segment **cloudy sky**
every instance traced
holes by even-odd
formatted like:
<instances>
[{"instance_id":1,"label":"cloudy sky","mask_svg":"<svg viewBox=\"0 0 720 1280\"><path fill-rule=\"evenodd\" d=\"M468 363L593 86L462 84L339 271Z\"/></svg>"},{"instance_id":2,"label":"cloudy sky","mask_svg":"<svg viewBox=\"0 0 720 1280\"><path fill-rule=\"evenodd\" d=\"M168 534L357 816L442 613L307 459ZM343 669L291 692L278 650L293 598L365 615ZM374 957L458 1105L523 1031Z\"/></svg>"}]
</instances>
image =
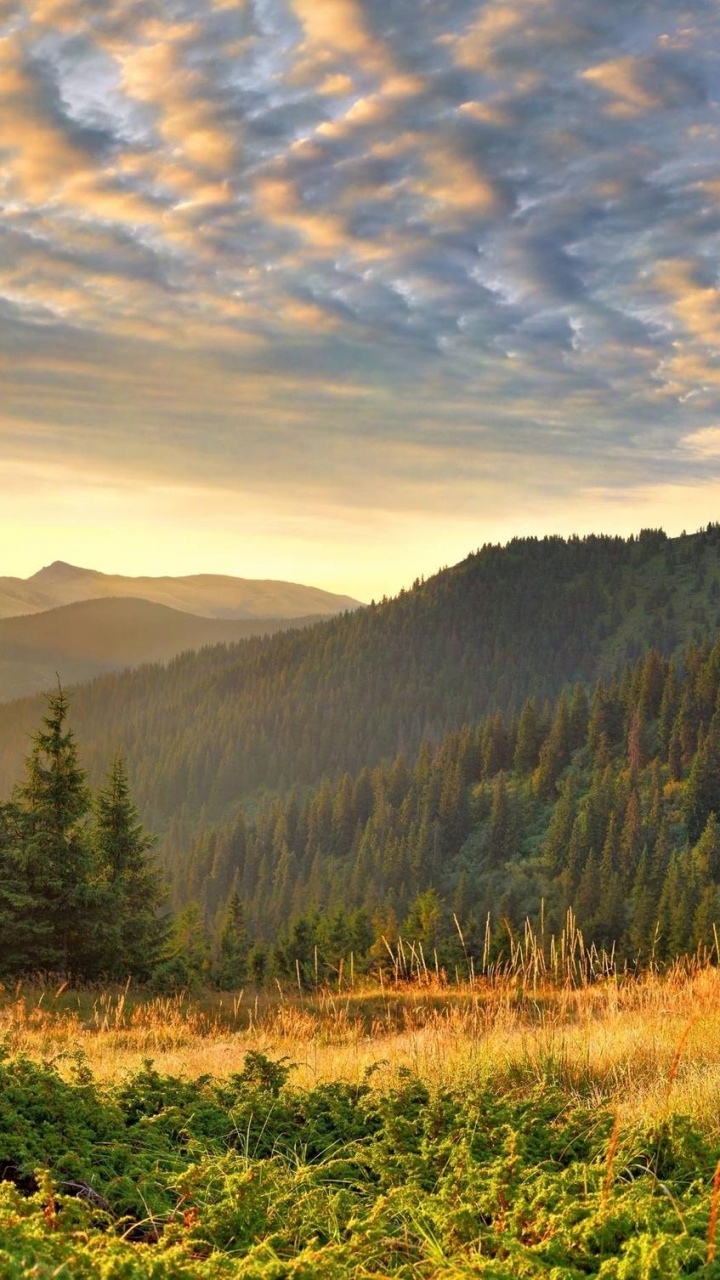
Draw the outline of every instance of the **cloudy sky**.
<instances>
[{"instance_id":1,"label":"cloudy sky","mask_svg":"<svg viewBox=\"0 0 720 1280\"><path fill-rule=\"evenodd\" d=\"M0 0L0 573L28 574L56 557L118 572L223 572L307 581L367 598L392 591L483 544L523 533L694 529L720 514L720 4L715 0L205 0Z\"/></svg>"}]
</instances>

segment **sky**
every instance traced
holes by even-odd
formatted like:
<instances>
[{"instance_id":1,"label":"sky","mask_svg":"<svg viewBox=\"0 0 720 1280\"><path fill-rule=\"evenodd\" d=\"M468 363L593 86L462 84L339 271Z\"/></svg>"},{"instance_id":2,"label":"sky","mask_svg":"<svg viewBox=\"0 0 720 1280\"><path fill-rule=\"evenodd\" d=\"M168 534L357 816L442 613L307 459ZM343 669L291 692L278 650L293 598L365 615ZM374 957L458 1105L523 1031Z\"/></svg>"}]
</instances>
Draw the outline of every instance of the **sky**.
<instances>
[{"instance_id":1,"label":"sky","mask_svg":"<svg viewBox=\"0 0 720 1280\"><path fill-rule=\"evenodd\" d=\"M720 513L720 0L102 0L0 0L0 574L29 575L55 558L121 574L219 572L308 582L368 599L392 592L483 545L523 534L694 530Z\"/></svg>"}]
</instances>

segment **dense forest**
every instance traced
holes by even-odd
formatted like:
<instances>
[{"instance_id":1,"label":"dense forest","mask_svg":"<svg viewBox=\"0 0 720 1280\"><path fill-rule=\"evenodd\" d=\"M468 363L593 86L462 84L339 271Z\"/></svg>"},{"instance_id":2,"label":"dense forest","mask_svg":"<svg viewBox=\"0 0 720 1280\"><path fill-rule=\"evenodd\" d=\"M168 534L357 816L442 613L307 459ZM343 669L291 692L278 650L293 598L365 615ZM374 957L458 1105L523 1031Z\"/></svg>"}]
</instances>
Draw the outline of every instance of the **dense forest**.
<instances>
[{"instance_id":1,"label":"dense forest","mask_svg":"<svg viewBox=\"0 0 720 1280\"><path fill-rule=\"evenodd\" d=\"M268 942L266 959L280 974L295 975L299 959L308 980L319 968L326 977L343 963L368 964L383 958L401 937L451 969L487 954L489 916L492 954L499 955L529 916L536 928L559 934L571 908L589 947L605 948L631 963L666 959L715 944L720 912L720 641L689 648L681 663L654 650L620 675L597 683L589 696L581 684L541 707L533 697L509 718L500 713L445 735L436 747L424 743L411 765L401 754L392 762L323 782L301 800L295 793L265 805L251 820L240 810L231 822L199 834L175 879L174 898L180 904L194 897L190 912L209 921L226 914L228 897L243 902L251 932Z\"/></svg>"},{"instance_id":2,"label":"dense forest","mask_svg":"<svg viewBox=\"0 0 720 1280\"><path fill-rule=\"evenodd\" d=\"M720 525L675 540L650 529L631 539L608 537L525 539L484 549L397 597L310 627L183 655L169 664L101 678L73 692L73 721L96 784L119 748L127 760L130 780L142 819L163 838L173 824L186 840L199 827L228 815L238 803L315 784L325 775L356 772L402 753L412 760L423 741L438 742L444 733L493 713L518 711L529 696L541 705L576 680L588 684L640 656L652 643L666 656L714 634L720 616ZM19 778L29 737L42 714L43 700L37 697L0 707L0 795Z\"/></svg>"},{"instance_id":3,"label":"dense forest","mask_svg":"<svg viewBox=\"0 0 720 1280\"><path fill-rule=\"evenodd\" d=\"M169 987L209 980L228 986L280 976L313 982L351 964L358 970L379 964L402 939L449 971L503 954L527 917L549 937L572 910L588 946L611 949L632 964L714 945L720 905L720 642L714 643L720 587L720 526L672 541L656 530L636 538L530 539L484 550L397 598L303 631L216 649L76 689L71 716L86 758L98 762L120 743L123 758L106 758L109 775L93 802L76 755L76 800L65 833L43 831L40 786L51 750L76 750L63 694L54 697L11 798L2 807L0 910L15 970L77 967L84 975L133 973ZM116 931L131 918L131 894L144 898L146 934L134 957L129 940L117 937L103 960L92 949L108 911ZM133 834L136 882L115 874L107 831L113 804ZM1 709L7 760L13 759L36 700ZM162 892L138 812L164 835L160 858L172 914L158 924ZM71 945L58 923L71 909L82 925L83 942ZM19 917L32 921L23 956Z\"/></svg>"}]
</instances>

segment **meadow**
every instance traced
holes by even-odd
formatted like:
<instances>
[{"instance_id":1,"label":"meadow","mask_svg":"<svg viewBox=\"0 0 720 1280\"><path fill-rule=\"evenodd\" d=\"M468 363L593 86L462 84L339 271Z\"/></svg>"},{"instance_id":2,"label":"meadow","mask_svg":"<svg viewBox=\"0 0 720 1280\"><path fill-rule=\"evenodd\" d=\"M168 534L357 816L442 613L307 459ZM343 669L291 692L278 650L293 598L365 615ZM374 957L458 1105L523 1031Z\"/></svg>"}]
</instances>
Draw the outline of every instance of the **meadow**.
<instances>
[{"instance_id":1,"label":"meadow","mask_svg":"<svg viewBox=\"0 0 720 1280\"><path fill-rule=\"evenodd\" d=\"M636 978L604 963L550 973L530 947L500 969L450 985L427 970L310 991L238 992L150 999L130 987L109 991L20 986L0 996L0 1166L4 1179L0 1209L0 1273L3 1277L204 1278L358 1277L616 1277L623 1280L720 1275L716 1251L720 1169L720 972L702 957Z\"/></svg>"}]
</instances>

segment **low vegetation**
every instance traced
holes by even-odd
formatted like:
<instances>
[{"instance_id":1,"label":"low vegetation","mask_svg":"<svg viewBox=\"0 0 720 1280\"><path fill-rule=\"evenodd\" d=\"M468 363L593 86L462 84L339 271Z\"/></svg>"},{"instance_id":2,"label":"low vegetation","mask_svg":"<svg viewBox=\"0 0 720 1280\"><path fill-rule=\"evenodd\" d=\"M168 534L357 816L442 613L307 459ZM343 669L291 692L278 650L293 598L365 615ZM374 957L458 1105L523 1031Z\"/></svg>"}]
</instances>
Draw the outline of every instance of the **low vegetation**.
<instances>
[{"instance_id":1,"label":"low vegetation","mask_svg":"<svg viewBox=\"0 0 720 1280\"><path fill-rule=\"evenodd\" d=\"M616 1277L623 1280L720 1275L715 1255L720 1177L720 976L713 966L687 963L638 979L612 973L557 985L519 965L456 988L420 982L259 996L240 993L145 1000L129 989L101 992L18 988L1 996L0 1024L6 1050L0 1066L0 1274L10 1277L259 1277L494 1277Z\"/></svg>"}]
</instances>

